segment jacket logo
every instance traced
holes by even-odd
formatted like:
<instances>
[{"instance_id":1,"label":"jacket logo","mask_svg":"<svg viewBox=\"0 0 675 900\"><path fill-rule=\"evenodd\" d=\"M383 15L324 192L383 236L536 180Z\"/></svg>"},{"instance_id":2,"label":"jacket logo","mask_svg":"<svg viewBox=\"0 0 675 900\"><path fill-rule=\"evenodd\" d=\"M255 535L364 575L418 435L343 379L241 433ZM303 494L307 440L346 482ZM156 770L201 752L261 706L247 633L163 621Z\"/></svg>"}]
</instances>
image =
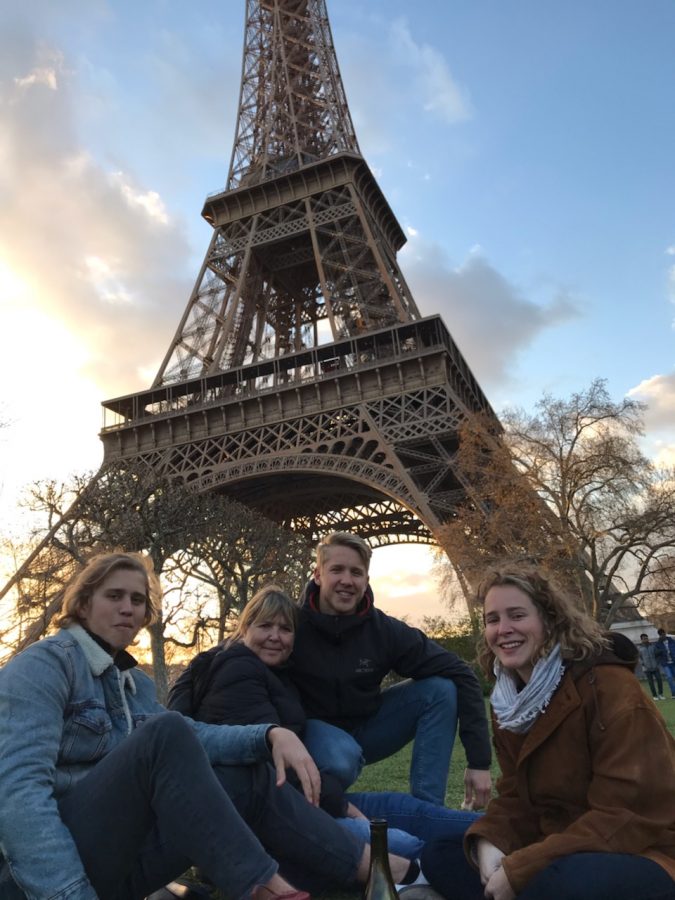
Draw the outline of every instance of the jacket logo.
<instances>
[{"instance_id":1,"label":"jacket logo","mask_svg":"<svg viewBox=\"0 0 675 900\"><path fill-rule=\"evenodd\" d=\"M355 674L366 674L374 672L374 663L372 659L366 658L360 658L357 665L355 669Z\"/></svg>"}]
</instances>

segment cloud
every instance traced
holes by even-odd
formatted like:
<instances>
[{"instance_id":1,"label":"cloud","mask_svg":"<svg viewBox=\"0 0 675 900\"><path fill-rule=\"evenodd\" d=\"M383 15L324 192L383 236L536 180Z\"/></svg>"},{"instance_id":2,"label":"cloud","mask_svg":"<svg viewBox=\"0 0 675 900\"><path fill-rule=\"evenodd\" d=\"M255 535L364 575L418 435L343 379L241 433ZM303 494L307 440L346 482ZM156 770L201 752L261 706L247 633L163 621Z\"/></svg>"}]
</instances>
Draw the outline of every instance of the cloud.
<instances>
[{"instance_id":1,"label":"cloud","mask_svg":"<svg viewBox=\"0 0 675 900\"><path fill-rule=\"evenodd\" d=\"M77 340L85 340L90 352L79 363L81 374L92 379L104 395L117 395L148 386L140 381L139 366L160 362L186 301L191 283L187 276L189 248L182 224L173 221L158 192L150 185L142 184L124 165L109 169L97 161L79 140L75 111L79 87L75 72L59 49L23 35L23 57L0 67L0 196L0 256L14 277L31 288L24 301L43 316L46 322L56 318ZM0 58L8 40L0 37ZM75 361L60 359L60 365L75 365Z\"/></svg>"},{"instance_id":2,"label":"cloud","mask_svg":"<svg viewBox=\"0 0 675 900\"><path fill-rule=\"evenodd\" d=\"M391 38L400 61L413 70L413 84L419 95L424 110L436 116L449 124L454 124L470 118L472 114L472 108L467 92L454 78L442 54L429 44L416 42L405 19L398 18L391 25Z\"/></svg>"},{"instance_id":3,"label":"cloud","mask_svg":"<svg viewBox=\"0 0 675 900\"><path fill-rule=\"evenodd\" d=\"M41 84L46 86L52 90L57 90L57 70L53 67L38 67L27 75L22 77L14 77L14 83L21 88L26 88L37 84Z\"/></svg>"},{"instance_id":4,"label":"cloud","mask_svg":"<svg viewBox=\"0 0 675 900\"><path fill-rule=\"evenodd\" d=\"M573 299L561 288L545 307L534 303L492 265L478 245L473 246L464 262L453 267L440 246L417 236L412 238L400 256L402 267L422 315L441 314L447 327L484 389L501 386L512 377L518 358L544 330L555 327L579 315Z\"/></svg>"},{"instance_id":5,"label":"cloud","mask_svg":"<svg viewBox=\"0 0 675 900\"><path fill-rule=\"evenodd\" d=\"M667 375L656 375L644 380L628 391L628 396L646 403L645 424L648 431L675 431L675 371Z\"/></svg>"}]
</instances>

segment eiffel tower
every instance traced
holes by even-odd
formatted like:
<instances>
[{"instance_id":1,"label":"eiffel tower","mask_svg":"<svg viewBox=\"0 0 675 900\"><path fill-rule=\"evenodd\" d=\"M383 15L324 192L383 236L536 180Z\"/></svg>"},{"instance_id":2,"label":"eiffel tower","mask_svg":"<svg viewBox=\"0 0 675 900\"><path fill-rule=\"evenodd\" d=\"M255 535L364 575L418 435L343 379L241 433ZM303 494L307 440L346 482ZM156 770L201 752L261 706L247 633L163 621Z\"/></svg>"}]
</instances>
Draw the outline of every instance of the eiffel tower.
<instances>
[{"instance_id":1,"label":"eiffel tower","mask_svg":"<svg viewBox=\"0 0 675 900\"><path fill-rule=\"evenodd\" d=\"M422 318L395 258L406 238L359 149L334 49L325 0L246 0L246 19L238 118L226 190L207 196L201 215L213 226L213 236L177 331L150 389L104 402L104 465L135 459L200 491L219 491L314 539L329 530L356 530L374 545L401 542L432 543L466 489L452 472L457 428L467 411L493 411L440 317Z\"/></svg>"}]
</instances>

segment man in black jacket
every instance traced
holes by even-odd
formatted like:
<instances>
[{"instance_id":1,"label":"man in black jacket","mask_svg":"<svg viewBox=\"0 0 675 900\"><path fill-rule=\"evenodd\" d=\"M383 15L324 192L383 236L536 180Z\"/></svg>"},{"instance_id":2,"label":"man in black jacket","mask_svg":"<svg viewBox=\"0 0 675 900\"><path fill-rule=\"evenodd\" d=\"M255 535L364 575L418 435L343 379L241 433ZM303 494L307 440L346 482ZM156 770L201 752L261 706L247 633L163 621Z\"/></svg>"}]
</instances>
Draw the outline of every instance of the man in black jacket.
<instances>
[{"instance_id":1,"label":"man in black jacket","mask_svg":"<svg viewBox=\"0 0 675 900\"><path fill-rule=\"evenodd\" d=\"M333 772L347 789L357 778L363 764L387 758L414 739L410 778L413 796L444 806L448 772L458 721L460 737L469 762L465 774L465 803L476 808L486 805L491 791L490 767L491 751L483 698L478 679L466 663L415 629L375 608L368 577L371 550L361 537L338 531L324 538L318 546L314 577L306 587L292 660L294 677L309 719L303 740L321 770ZM390 670L407 679L383 690L380 685Z\"/></svg>"}]
</instances>

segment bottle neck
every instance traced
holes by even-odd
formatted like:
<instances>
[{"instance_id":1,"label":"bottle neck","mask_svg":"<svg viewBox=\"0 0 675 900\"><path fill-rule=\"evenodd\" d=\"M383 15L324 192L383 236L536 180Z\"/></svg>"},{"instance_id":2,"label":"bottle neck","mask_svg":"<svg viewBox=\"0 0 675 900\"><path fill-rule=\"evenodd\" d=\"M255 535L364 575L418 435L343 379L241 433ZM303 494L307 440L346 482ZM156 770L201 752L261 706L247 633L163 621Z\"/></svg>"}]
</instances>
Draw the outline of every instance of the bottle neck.
<instances>
[{"instance_id":1,"label":"bottle neck","mask_svg":"<svg viewBox=\"0 0 675 900\"><path fill-rule=\"evenodd\" d=\"M371 823L371 859L375 859L388 861L387 825L385 820L373 820Z\"/></svg>"}]
</instances>

